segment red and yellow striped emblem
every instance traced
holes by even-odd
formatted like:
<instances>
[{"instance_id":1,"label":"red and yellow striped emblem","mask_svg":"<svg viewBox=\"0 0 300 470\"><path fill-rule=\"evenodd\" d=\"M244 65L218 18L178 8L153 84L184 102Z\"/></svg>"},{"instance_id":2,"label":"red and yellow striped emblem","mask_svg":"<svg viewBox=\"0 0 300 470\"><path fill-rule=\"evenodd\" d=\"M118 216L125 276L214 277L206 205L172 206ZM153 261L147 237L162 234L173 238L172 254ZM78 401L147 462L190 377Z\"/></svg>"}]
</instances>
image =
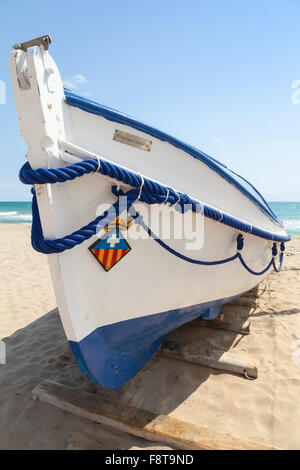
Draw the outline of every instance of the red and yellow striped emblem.
<instances>
[{"instance_id":1,"label":"red and yellow striped emblem","mask_svg":"<svg viewBox=\"0 0 300 470\"><path fill-rule=\"evenodd\" d=\"M98 260L102 265L106 271L108 271L124 256L130 251L130 248L126 249L91 249L91 250L95 255Z\"/></svg>"},{"instance_id":2,"label":"red and yellow striped emblem","mask_svg":"<svg viewBox=\"0 0 300 470\"><path fill-rule=\"evenodd\" d=\"M99 240L88 248L91 252L106 271L108 271L130 251L131 249L129 245L122 235L117 227L107 233L104 238Z\"/></svg>"}]
</instances>

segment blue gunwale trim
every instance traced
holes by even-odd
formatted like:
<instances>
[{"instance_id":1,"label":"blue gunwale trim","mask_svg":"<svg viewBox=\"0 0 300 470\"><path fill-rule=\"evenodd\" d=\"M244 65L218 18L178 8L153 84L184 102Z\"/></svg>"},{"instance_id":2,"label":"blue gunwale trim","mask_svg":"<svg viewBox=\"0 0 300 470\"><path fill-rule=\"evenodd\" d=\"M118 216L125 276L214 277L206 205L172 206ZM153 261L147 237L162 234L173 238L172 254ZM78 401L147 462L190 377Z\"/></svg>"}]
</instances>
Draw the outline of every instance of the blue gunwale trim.
<instances>
[{"instance_id":1,"label":"blue gunwale trim","mask_svg":"<svg viewBox=\"0 0 300 470\"><path fill-rule=\"evenodd\" d=\"M243 194L251 200L255 205L259 207L262 212L281 227L283 227L282 223L274 213L259 191L247 180L243 177L229 169L227 166L192 146L183 142L176 138L149 125L143 123L125 114L93 101L82 97L75 94L68 89L64 89L66 102L69 106L77 107L86 112L101 116L111 121L126 125L148 134L158 139L166 142L184 151L193 157L201 161L227 181L234 186ZM223 169L228 170L249 185L261 199L263 203L255 197L241 184L232 176Z\"/></svg>"}]
</instances>

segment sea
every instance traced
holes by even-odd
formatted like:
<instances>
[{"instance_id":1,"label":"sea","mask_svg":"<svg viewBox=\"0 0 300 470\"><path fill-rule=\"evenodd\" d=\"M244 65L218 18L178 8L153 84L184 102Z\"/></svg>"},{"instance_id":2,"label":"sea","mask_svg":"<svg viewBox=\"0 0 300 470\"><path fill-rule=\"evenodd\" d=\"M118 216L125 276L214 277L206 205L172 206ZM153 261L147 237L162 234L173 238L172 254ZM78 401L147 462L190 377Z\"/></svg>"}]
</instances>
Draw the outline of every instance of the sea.
<instances>
[{"instance_id":1,"label":"sea","mask_svg":"<svg viewBox=\"0 0 300 470\"><path fill-rule=\"evenodd\" d=\"M268 202L273 211L283 223L286 229L290 235L300 235L300 202ZM31 209L31 202L0 202L0 223L23 224L31 224L32 220Z\"/></svg>"},{"instance_id":2,"label":"sea","mask_svg":"<svg viewBox=\"0 0 300 470\"><path fill-rule=\"evenodd\" d=\"M31 224L32 220L31 207L31 202L0 202L0 223L23 224Z\"/></svg>"}]
</instances>

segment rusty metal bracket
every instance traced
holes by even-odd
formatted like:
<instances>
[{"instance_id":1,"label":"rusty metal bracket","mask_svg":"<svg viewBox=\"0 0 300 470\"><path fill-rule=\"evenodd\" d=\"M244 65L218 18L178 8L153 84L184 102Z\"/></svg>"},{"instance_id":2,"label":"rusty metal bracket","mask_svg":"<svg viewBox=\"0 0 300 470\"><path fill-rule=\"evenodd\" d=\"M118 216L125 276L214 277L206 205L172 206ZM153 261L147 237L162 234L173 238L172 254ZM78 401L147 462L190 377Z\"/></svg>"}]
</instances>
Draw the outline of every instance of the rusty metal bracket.
<instances>
[{"instance_id":1,"label":"rusty metal bracket","mask_svg":"<svg viewBox=\"0 0 300 470\"><path fill-rule=\"evenodd\" d=\"M40 37L32 40L17 44L13 45L13 49L27 51L28 48L35 46L43 46L45 50L48 50L50 45L52 41L50 36L49 35L45 35Z\"/></svg>"}]
</instances>

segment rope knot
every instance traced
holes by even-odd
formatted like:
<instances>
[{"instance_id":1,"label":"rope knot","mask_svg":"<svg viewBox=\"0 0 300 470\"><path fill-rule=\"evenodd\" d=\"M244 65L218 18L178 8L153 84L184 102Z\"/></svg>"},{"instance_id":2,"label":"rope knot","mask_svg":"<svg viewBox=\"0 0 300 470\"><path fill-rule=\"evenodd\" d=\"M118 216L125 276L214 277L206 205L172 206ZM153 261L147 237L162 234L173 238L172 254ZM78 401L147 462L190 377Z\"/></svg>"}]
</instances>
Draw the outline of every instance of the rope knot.
<instances>
[{"instance_id":1,"label":"rope knot","mask_svg":"<svg viewBox=\"0 0 300 470\"><path fill-rule=\"evenodd\" d=\"M243 250L244 244L244 236L241 234L239 234L237 238L237 252L241 252Z\"/></svg>"},{"instance_id":2,"label":"rope knot","mask_svg":"<svg viewBox=\"0 0 300 470\"><path fill-rule=\"evenodd\" d=\"M284 242L281 242L280 247L281 252L282 254L285 250L285 246Z\"/></svg>"},{"instance_id":3,"label":"rope knot","mask_svg":"<svg viewBox=\"0 0 300 470\"><path fill-rule=\"evenodd\" d=\"M272 253L274 259L277 255L278 254L277 245L278 244L274 243L273 242Z\"/></svg>"},{"instance_id":4,"label":"rope knot","mask_svg":"<svg viewBox=\"0 0 300 470\"><path fill-rule=\"evenodd\" d=\"M115 196L120 197L118 196L123 196L125 194L123 190L119 187L117 185L113 185L111 189L112 192Z\"/></svg>"}]
</instances>

